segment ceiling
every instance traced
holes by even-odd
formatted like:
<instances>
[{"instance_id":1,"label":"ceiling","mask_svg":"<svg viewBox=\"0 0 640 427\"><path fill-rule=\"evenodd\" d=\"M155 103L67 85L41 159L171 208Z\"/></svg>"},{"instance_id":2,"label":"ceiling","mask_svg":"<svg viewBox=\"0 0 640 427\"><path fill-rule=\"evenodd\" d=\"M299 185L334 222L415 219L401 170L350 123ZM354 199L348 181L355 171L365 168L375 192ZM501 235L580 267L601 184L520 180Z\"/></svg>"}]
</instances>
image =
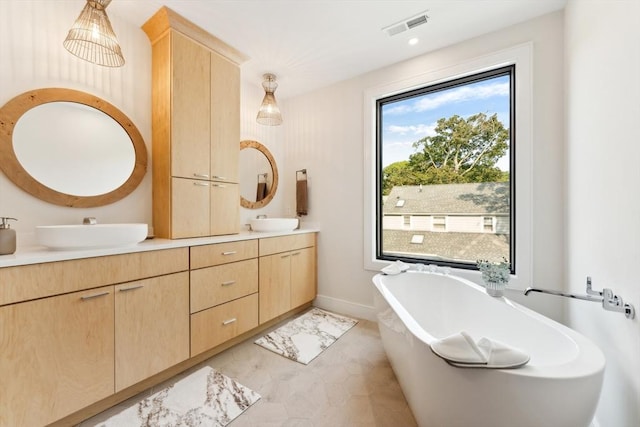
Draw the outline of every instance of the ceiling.
<instances>
[{"instance_id":1,"label":"ceiling","mask_svg":"<svg viewBox=\"0 0 640 427\"><path fill-rule=\"evenodd\" d=\"M419 1L397 0L114 0L107 11L117 32L117 20L127 21L139 27L163 5L168 7L232 46L250 58L242 67L242 79L260 86L263 74L267 72L275 73L279 84L276 94L278 98L292 97L449 45L515 24L563 8L567 0L427 0ZM413 17L425 11L429 18L427 23L390 37L381 29ZM416 45L410 46L407 41L415 36L420 39Z\"/></svg>"}]
</instances>

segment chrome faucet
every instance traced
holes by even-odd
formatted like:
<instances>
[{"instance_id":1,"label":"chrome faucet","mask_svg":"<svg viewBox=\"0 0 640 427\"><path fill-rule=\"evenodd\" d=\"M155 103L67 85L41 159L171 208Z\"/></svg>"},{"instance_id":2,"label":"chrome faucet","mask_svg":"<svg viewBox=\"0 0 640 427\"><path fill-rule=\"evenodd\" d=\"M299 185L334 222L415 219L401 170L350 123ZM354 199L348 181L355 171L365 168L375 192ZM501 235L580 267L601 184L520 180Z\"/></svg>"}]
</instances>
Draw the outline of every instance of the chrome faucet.
<instances>
[{"instance_id":1,"label":"chrome faucet","mask_svg":"<svg viewBox=\"0 0 640 427\"><path fill-rule=\"evenodd\" d=\"M614 294L612 290L608 288L605 288L601 291L596 291L592 289L592 282L591 277L587 277L586 282L586 291L587 295L574 294L570 293L566 293L554 290L536 288L528 287L524 292L525 297L531 292L536 292L577 299L596 302L601 302L603 309L610 311L620 312L624 313L626 318L631 319L635 318L635 312L634 307L630 304L623 302L622 298Z\"/></svg>"},{"instance_id":2,"label":"chrome faucet","mask_svg":"<svg viewBox=\"0 0 640 427\"><path fill-rule=\"evenodd\" d=\"M83 219L83 225L93 225L97 224L97 219L94 217L86 217L84 218Z\"/></svg>"},{"instance_id":3,"label":"chrome faucet","mask_svg":"<svg viewBox=\"0 0 640 427\"><path fill-rule=\"evenodd\" d=\"M263 214L259 214L261 215L258 215L257 214L256 219L266 219L267 217L267 215Z\"/></svg>"}]
</instances>

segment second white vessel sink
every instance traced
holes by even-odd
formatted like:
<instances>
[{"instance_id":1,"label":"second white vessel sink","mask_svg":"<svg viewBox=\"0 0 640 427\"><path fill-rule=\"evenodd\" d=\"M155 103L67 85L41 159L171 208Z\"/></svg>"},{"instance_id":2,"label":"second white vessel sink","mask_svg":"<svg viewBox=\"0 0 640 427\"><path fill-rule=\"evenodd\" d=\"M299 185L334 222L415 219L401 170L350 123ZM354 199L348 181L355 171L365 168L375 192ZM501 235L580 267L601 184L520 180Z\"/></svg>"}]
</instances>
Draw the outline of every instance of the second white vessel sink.
<instances>
[{"instance_id":1,"label":"second white vessel sink","mask_svg":"<svg viewBox=\"0 0 640 427\"><path fill-rule=\"evenodd\" d=\"M36 239L39 244L55 250L74 250L131 246L143 241L147 238L148 230L147 224L139 223L131 223L129 224L103 224L81 225L66 225L36 226Z\"/></svg>"},{"instance_id":2,"label":"second white vessel sink","mask_svg":"<svg viewBox=\"0 0 640 427\"><path fill-rule=\"evenodd\" d=\"M250 220L250 226L253 231L262 232L292 231L298 227L299 222L298 218L255 218Z\"/></svg>"}]
</instances>

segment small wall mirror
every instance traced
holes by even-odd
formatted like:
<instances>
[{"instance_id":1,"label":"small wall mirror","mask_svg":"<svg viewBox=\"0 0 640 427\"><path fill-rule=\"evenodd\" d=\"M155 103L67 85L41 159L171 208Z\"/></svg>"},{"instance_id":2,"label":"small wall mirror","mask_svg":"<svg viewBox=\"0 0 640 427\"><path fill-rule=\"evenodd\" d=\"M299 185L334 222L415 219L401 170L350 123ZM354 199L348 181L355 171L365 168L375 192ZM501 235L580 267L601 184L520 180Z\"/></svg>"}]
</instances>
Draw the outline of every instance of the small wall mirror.
<instances>
[{"instance_id":1,"label":"small wall mirror","mask_svg":"<svg viewBox=\"0 0 640 427\"><path fill-rule=\"evenodd\" d=\"M257 209L265 206L274 198L278 185L278 172L275 160L267 148L259 142L251 140L245 140L240 142L240 165L239 169L240 177L240 182L241 206L250 209Z\"/></svg>"},{"instance_id":2,"label":"small wall mirror","mask_svg":"<svg viewBox=\"0 0 640 427\"><path fill-rule=\"evenodd\" d=\"M145 144L135 125L118 109L104 100L86 93L68 89L48 88L27 92L12 99L0 109L0 155L4 161L0 163L0 168L12 182L33 196L54 204L71 207L95 207L112 203L125 197L137 187L146 173L147 155Z\"/></svg>"}]
</instances>

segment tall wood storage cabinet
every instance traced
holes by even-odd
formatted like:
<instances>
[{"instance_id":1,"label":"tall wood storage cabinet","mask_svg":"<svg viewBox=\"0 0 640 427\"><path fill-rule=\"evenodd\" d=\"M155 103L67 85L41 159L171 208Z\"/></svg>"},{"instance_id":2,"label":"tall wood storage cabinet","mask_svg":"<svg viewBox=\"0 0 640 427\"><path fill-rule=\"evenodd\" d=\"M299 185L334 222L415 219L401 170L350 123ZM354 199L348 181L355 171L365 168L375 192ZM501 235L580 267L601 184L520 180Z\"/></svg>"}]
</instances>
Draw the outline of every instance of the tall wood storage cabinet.
<instances>
[{"instance_id":1,"label":"tall wood storage cabinet","mask_svg":"<svg viewBox=\"0 0 640 427\"><path fill-rule=\"evenodd\" d=\"M170 239L239 233L240 200L238 178L240 131L240 64L246 60L245 56L166 7L162 8L142 26L152 45L152 134L153 212L154 232L156 236Z\"/></svg>"}]
</instances>

